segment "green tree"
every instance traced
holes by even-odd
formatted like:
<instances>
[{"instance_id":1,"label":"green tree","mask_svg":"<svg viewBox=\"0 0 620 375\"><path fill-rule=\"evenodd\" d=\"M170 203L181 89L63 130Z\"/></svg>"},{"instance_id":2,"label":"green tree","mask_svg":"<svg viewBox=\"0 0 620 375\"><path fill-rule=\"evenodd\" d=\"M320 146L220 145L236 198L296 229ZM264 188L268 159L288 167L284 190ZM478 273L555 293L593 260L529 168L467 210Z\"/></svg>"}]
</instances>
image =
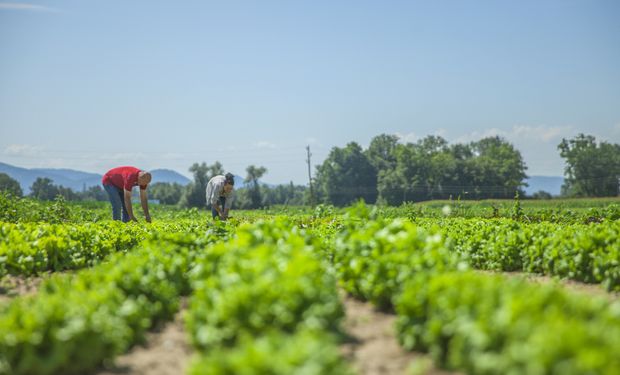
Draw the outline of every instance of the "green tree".
<instances>
[{"instance_id":1,"label":"green tree","mask_svg":"<svg viewBox=\"0 0 620 375\"><path fill-rule=\"evenodd\" d=\"M248 196L250 203L250 208L253 209L259 208L263 206L261 190L259 184L259 180L267 171L266 167L258 167L251 165L246 168L247 175L244 181L246 183L248 192Z\"/></svg>"},{"instance_id":2,"label":"green tree","mask_svg":"<svg viewBox=\"0 0 620 375\"><path fill-rule=\"evenodd\" d=\"M0 191L4 191L9 193L17 197L23 197L23 192L18 181L10 177L9 175L4 173L0 173Z\"/></svg>"},{"instance_id":3,"label":"green tree","mask_svg":"<svg viewBox=\"0 0 620 375\"><path fill-rule=\"evenodd\" d=\"M109 199L107 194L104 190L100 185L96 185L90 187L84 191L77 193L78 199L82 200L99 201L106 201Z\"/></svg>"},{"instance_id":4,"label":"green tree","mask_svg":"<svg viewBox=\"0 0 620 375\"><path fill-rule=\"evenodd\" d=\"M372 139L368 148L365 152L370 162L377 171L379 172L393 169L396 165L396 157L395 153L398 143L399 136L382 134Z\"/></svg>"},{"instance_id":5,"label":"green tree","mask_svg":"<svg viewBox=\"0 0 620 375\"><path fill-rule=\"evenodd\" d=\"M262 201L265 206L278 205L285 205L298 206L304 204L304 194L306 190L310 190L305 186L299 185L295 186L292 181L288 184L283 184L272 187L265 185L260 186L261 191Z\"/></svg>"},{"instance_id":6,"label":"green tree","mask_svg":"<svg viewBox=\"0 0 620 375\"><path fill-rule=\"evenodd\" d=\"M48 178L44 178L38 177L33 183L31 187L31 191L30 196L36 199L42 200L46 200L50 201L55 199L59 192L58 187L52 184L52 180Z\"/></svg>"},{"instance_id":7,"label":"green tree","mask_svg":"<svg viewBox=\"0 0 620 375\"><path fill-rule=\"evenodd\" d=\"M619 195L620 163L620 145L601 142L597 144L594 136L581 134L570 140L563 139L558 146L561 157L565 159L566 164L565 171L565 182L562 190L565 195L596 197Z\"/></svg>"},{"instance_id":8,"label":"green tree","mask_svg":"<svg viewBox=\"0 0 620 375\"><path fill-rule=\"evenodd\" d=\"M57 190L57 195L59 195L63 197L66 201L75 201L79 200L79 195L70 188L68 187L60 186L56 186Z\"/></svg>"},{"instance_id":9,"label":"green tree","mask_svg":"<svg viewBox=\"0 0 620 375\"><path fill-rule=\"evenodd\" d=\"M192 172L194 179L186 188L181 200L181 206L186 207L193 207L202 208L206 207L206 187L209 180L214 176L223 174L223 168L220 162L216 161L213 165L208 165L204 162L200 163L194 163L188 170Z\"/></svg>"},{"instance_id":10,"label":"green tree","mask_svg":"<svg viewBox=\"0 0 620 375\"><path fill-rule=\"evenodd\" d=\"M379 172L378 181L379 201L392 205L397 205L407 201L416 201L454 197L473 198L512 198L517 190L523 195L521 189L525 175L525 165L520 154L512 145L498 137L487 138L468 144L457 144L450 146L446 140L438 136L429 136L414 143L396 145L390 154L395 158L394 167Z\"/></svg>"},{"instance_id":11,"label":"green tree","mask_svg":"<svg viewBox=\"0 0 620 375\"><path fill-rule=\"evenodd\" d=\"M395 206L407 201L408 197L407 196L409 184L403 173L403 168L394 168L396 169L384 170L379 171L378 178L378 195L379 193L378 203L391 205Z\"/></svg>"},{"instance_id":12,"label":"green tree","mask_svg":"<svg viewBox=\"0 0 620 375\"><path fill-rule=\"evenodd\" d=\"M178 204L183 194L184 186L178 183L158 182L149 187L150 193L149 195L154 199L157 199L161 204L174 205Z\"/></svg>"},{"instance_id":13,"label":"green tree","mask_svg":"<svg viewBox=\"0 0 620 375\"><path fill-rule=\"evenodd\" d=\"M351 142L344 148L334 147L324 162L317 169L317 175L316 179L317 185L326 202L339 206L343 206L362 199L369 203L375 203L377 196L377 171L370 161L368 157L357 143Z\"/></svg>"},{"instance_id":14,"label":"green tree","mask_svg":"<svg viewBox=\"0 0 620 375\"><path fill-rule=\"evenodd\" d=\"M526 195L522 189L527 184L522 181L528 176L524 173L527 168L519 151L514 148L511 144L500 137L494 136L485 138L470 144L474 155L471 165L471 170L473 182L473 195L477 198L502 198L506 199L513 198L518 190L520 196Z\"/></svg>"}]
</instances>

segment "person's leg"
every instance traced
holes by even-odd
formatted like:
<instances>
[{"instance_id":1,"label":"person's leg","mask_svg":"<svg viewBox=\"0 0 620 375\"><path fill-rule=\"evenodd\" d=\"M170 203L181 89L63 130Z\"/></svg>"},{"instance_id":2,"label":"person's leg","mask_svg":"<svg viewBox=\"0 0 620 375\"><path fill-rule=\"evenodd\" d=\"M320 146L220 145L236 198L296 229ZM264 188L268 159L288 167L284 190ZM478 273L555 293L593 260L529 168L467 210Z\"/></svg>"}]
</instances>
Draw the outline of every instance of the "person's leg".
<instances>
[{"instance_id":1,"label":"person's leg","mask_svg":"<svg viewBox=\"0 0 620 375\"><path fill-rule=\"evenodd\" d=\"M220 200L220 206L223 212L224 212L225 208L226 197L220 197L219 202Z\"/></svg>"},{"instance_id":2,"label":"person's leg","mask_svg":"<svg viewBox=\"0 0 620 375\"><path fill-rule=\"evenodd\" d=\"M214 206L212 204L211 210L212 214L212 218L215 219L218 215L218 214Z\"/></svg>"},{"instance_id":3,"label":"person's leg","mask_svg":"<svg viewBox=\"0 0 620 375\"><path fill-rule=\"evenodd\" d=\"M112 210L113 220L121 220L121 205L122 201L119 198L118 189L112 185L104 185L104 190L107 192L109 200L112 206Z\"/></svg>"},{"instance_id":4,"label":"person's leg","mask_svg":"<svg viewBox=\"0 0 620 375\"><path fill-rule=\"evenodd\" d=\"M124 196L124 189L117 189L119 198L121 203L122 211L122 221L125 222L125 223L130 221L128 213L126 207Z\"/></svg>"}]
</instances>

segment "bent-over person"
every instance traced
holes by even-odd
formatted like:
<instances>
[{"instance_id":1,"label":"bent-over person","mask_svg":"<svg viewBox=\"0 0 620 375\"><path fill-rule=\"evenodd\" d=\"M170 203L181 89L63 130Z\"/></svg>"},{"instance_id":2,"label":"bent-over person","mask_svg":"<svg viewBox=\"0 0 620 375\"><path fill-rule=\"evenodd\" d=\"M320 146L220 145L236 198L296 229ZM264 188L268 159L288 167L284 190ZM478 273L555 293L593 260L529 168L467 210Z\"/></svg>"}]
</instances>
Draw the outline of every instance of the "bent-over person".
<instances>
[{"instance_id":1,"label":"bent-over person","mask_svg":"<svg viewBox=\"0 0 620 375\"><path fill-rule=\"evenodd\" d=\"M212 216L215 220L216 216L222 220L227 220L234 196L233 192L234 188L234 177L231 173L227 173L225 176L221 175L217 175L211 178L208 183L206 189L206 201L208 206L211 205Z\"/></svg>"},{"instance_id":2,"label":"bent-over person","mask_svg":"<svg viewBox=\"0 0 620 375\"><path fill-rule=\"evenodd\" d=\"M148 207L148 199L146 189L152 178L150 173L131 166L122 166L110 170L103 176L102 181L103 186L108 195L112 208L112 212L113 220L121 220L121 209L122 211L122 222L137 221L133 213L132 202L131 203L132 190L134 186L140 186L140 198L143 211L147 222L151 222L151 219Z\"/></svg>"}]
</instances>

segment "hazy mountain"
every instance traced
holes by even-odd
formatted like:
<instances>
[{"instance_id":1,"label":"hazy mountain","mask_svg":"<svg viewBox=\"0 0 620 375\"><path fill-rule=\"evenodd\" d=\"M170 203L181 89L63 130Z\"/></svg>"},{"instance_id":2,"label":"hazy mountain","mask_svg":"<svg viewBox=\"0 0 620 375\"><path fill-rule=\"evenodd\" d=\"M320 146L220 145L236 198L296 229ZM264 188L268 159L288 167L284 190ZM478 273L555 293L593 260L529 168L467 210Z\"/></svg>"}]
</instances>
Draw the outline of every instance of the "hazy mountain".
<instances>
[{"instance_id":1,"label":"hazy mountain","mask_svg":"<svg viewBox=\"0 0 620 375\"><path fill-rule=\"evenodd\" d=\"M163 182L173 183L177 183L182 185L186 185L192 181L188 178L173 170L165 169L157 169L151 171L152 177L152 183Z\"/></svg>"},{"instance_id":2,"label":"hazy mountain","mask_svg":"<svg viewBox=\"0 0 620 375\"><path fill-rule=\"evenodd\" d=\"M102 174L98 174L68 169L36 168L30 169L13 166L5 163L0 163L0 173L5 173L19 182L24 194L28 194L33 183L38 177L51 179L55 185L60 185L70 188L75 191L81 191L86 188L93 186L101 185ZM191 180L175 171L166 169L158 169L151 171L153 178L153 182L175 182L184 185L188 184Z\"/></svg>"},{"instance_id":3,"label":"hazy mountain","mask_svg":"<svg viewBox=\"0 0 620 375\"><path fill-rule=\"evenodd\" d=\"M29 194L31 186L37 178L48 178L53 181L53 184L71 188L75 191L81 191L85 188L101 183L101 175L68 169L59 169L37 168L30 169L17 167L4 163L0 163L0 172L5 173L19 182L21 187L25 194Z\"/></svg>"},{"instance_id":4,"label":"hazy mountain","mask_svg":"<svg viewBox=\"0 0 620 375\"><path fill-rule=\"evenodd\" d=\"M564 178L557 176L531 176L524 181L530 185L524 189L527 194L531 195L539 191L545 191L555 196L560 195L562 186L564 182Z\"/></svg>"}]
</instances>

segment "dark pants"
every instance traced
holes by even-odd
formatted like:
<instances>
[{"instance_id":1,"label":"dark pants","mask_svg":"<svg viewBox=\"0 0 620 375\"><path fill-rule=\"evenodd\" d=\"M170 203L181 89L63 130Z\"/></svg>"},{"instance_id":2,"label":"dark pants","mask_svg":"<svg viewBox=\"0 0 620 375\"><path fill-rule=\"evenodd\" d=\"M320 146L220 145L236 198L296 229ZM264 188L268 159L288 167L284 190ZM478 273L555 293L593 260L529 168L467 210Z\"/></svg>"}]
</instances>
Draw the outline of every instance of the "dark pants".
<instances>
[{"instance_id":1,"label":"dark pants","mask_svg":"<svg viewBox=\"0 0 620 375\"><path fill-rule=\"evenodd\" d=\"M124 194L124 189L120 189L113 185L109 185L103 184L104 188L108 195L110 202L112 206L112 210L113 220L121 220L121 209L122 211L122 222L129 222L129 216L125 205Z\"/></svg>"},{"instance_id":2,"label":"dark pants","mask_svg":"<svg viewBox=\"0 0 620 375\"><path fill-rule=\"evenodd\" d=\"M220 198L219 196L219 201L221 209L224 210L226 199L226 197L221 196ZM218 213L215 208L215 207L212 206L212 217L214 218L218 217Z\"/></svg>"}]
</instances>

